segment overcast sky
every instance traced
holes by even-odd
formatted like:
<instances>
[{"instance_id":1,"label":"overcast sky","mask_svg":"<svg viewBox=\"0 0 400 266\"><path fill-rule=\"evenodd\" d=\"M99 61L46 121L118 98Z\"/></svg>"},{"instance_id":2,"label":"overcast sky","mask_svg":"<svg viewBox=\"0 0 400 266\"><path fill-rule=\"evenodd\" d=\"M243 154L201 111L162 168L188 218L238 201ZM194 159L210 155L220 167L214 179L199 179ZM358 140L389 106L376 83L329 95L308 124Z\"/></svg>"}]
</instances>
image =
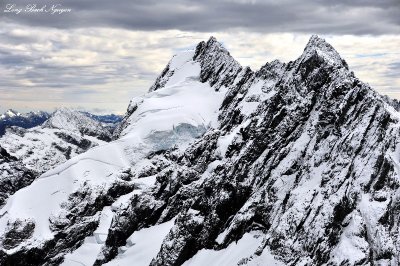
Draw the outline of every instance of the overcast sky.
<instances>
[{"instance_id":1,"label":"overcast sky","mask_svg":"<svg viewBox=\"0 0 400 266\"><path fill-rule=\"evenodd\" d=\"M301 53L311 34L318 34L334 46L358 77L382 93L400 99L400 0L352 0L344 1L307 0L299 1L290 0L270 1L224 0L184 1L122 0L118 1L102 0L1 0L0 21L0 112L12 108L20 111L39 110L51 111L60 106L73 107L99 113L124 113L131 98L146 92L154 80L174 54L180 51L193 48L200 40L206 40L213 34L242 65L248 65L255 70L270 60L279 59L286 62L297 58ZM48 12L40 11L43 5ZM26 5L38 5L31 9Z\"/></svg>"}]
</instances>

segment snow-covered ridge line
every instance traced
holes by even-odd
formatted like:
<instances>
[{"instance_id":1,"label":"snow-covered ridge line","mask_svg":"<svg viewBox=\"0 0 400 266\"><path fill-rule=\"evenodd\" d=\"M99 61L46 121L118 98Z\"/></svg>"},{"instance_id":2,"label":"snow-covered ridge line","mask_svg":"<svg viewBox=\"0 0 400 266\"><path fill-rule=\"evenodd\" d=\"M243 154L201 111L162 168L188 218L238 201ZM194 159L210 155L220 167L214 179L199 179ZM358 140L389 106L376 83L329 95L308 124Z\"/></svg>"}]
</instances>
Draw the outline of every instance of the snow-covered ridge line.
<instances>
[{"instance_id":1,"label":"snow-covered ridge line","mask_svg":"<svg viewBox=\"0 0 400 266\"><path fill-rule=\"evenodd\" d=\"M31 128L40 125L49 118L50 114L41 111L22 114L16 111L10 109L0 116L0 137L4 135L6 131L7 128L12 126L16 126L24 128Z\"/></svg>"},{"instance_id":2,"label":"snow-covered ridge line","mask_svg":"<svg viewBox=\"0 0 400 266\"><path fill-rule=\"evenodd\" d=\"M373 201L384 201L374 209L378 216L392 215L393 206L386 191L390 187L380 184L383 174L398 186L399 178L387 164L398 165L398 160L385 161L388 143L392 143L391 150L398 145L398 132L393 129L398 127L397 113L388 112L383 97L357 79L337 52L321 38L313 36L301 56L296 61L285 64L273 62L256 72L242 71L236 75L234 85L229 87L219 115L220 128L209 132L177 161L172 156L171 169L159 173L157 188L151 196L154 202L162 201L158 223L178 213L183 216L177 219L174 227L166 238L157 257L150 265L181 264L193 255L199 247L223 250L233 241L243 238L243 231L255 229L264 231L262 243L251 256L236 261L242 265L273 263L285 265L320 265L327 262L337 266L343 263L366 265L371 263L396 264L400 260L393 250L399 250L398 244L383 245L372 236L379 220L366 215L363 205L357 205L363 198L363 192L376 195L369 204L374 207ZM124 229L131 228L128 223L115 223L109 237L111 246L103 253L111 259L114 246L118 246ZM127 210L121 210L117 217L129 217L128 221L147 209L138 203ZM379 233L385 241L396 232L381 218ZM227 232L217 245L213 242L218 235L213 232ZM362 227L369 223L365 237ZM194 208L197 213L195 217L190 213ZM175 191L171 197L170 191Z\"/></svg>"},{"instance_id":3,"label":"snow-covered ridge line","mask_svg":"<svg viewBox=\"0 0 400 266\"><path fill-rule=\"evenodd\" d=\"M42 126L44 128L50 128L63 129L71 132L84 134L92 136L96 136L100 139L107 141L111 140L111 133L108 129L104 128L101 123L93 119L84 113L67 108L60 108L56 110Z\"/></svg>"},{"instance_id":4,"label":"snow-covered ridge line","mask_svg":"<svg viewBox=\"0 0 400 266\"><path fill-rule=\"evenodd\" d=\"M118 194L124 192L129 186L136 187L140 182L133 181L136 176L141 175L140 170L143 166L143 171L154 166L148 164L147 156L162 150L166 150L176 147L183 150L191 142L196 138L201 136L209 127L214 127L217 119L217 112L224 94L224 90L217 92L207 84L199 82L200 68L198 63L192 60L194 51L188 51L173 59L172 64L177 66L174 73L162 89L148 93L139 100L134 112L127 119L120 138L114 142L96 147L83 154L76 156L69 161L42 175L42 177L11 197L1 211L3 215L0 219L0 232L7 240L3 246L7 248L7 260L17 263L23 263L23 259L14 260L27 248L40 248L44 253L40 253L42 258L36 258L36 263L45 258L45 254L55 254L44 248L49 242L59 240L59 230L78 230L76 238L71 241L77 241L91 235L93 230L79 231L79 228L87 228L98 223L100 216L91 214L90 219L82 221L82 224L69 223L65 218L74 213L80 213L93 207L85 208L85 201L77 198L83 196L90 202L102 197L109 199L100 201L100 206L95 205L97 211L116 200L118 196L112 196L103 195L109 190L114 191L114 187L124 187ZM67 125L74 126L68 130L81 133L80 126L88 126L84 118L71 113L67 110L59 110L42 128L50 130L65 129ZM20 237L20 241L15 242L8 238L9 226L7 221L11 221L12 225L21 228L29 228L34 224L34 231L26 230L28 237ZM64 249L60 254L51 259L52 263L56 263L71 249L61 241L54 249ZM73 203L76 199L81 203L75 207ZM129 169L136 164L137 170ZM21 219L27 222L16 223ZM71 119L78 122L71 123ZM44 211L41 206L46 206Z\"/></svg>"},{"instance_id":5,"label":"snow-covered ridge line","mask_svg":"<svg viewBox=\"0 0 400 266\"><path fill-rule=\"evenodd\" d=\"M399 224L396 219L400 215L398 191L400 187L399 166L400 138L398 112L390 108L385 99L355 77L338 53L320 37L312 36L302 55L297 60L285 64L274 60L255 72L238 64L215 38L199 43L195 50L181 53L173 58L147 94L132 100L124 119L117 131L118 140L97 147L68 161L10 198L0 216L0 263L50 265L81 263L117 265L127 263L140 263L144 265L197 265L205 263L223 265L397 265L400 260ZM157 243L149 249L149 238L157 234ZM101 232L101 240L94 241Z\"/></svg>"},{"instance_id":6,"label":"snow-covered ridge line","mask_svg":"<svg viewBox=\"0 0 400 266\"><path fill-rule=\"evenodd\" d=\"M109 140L111 135L109 129L104 127L99 122L87 117L80 112L67 109L59 109L49 117L45 116L48 120L41 125L31 128L26 129L15 126L8 128L6 134L0 138L0 144L10 156L16 159L11 162L4 160L0 161L0 182L2 186L0 198L0 204L3 205L7 197L22 188L29 185L32 181L43 173L65 162L71 158L91 148L106 143L102 140Z\"/></svg>"}]
</instances>

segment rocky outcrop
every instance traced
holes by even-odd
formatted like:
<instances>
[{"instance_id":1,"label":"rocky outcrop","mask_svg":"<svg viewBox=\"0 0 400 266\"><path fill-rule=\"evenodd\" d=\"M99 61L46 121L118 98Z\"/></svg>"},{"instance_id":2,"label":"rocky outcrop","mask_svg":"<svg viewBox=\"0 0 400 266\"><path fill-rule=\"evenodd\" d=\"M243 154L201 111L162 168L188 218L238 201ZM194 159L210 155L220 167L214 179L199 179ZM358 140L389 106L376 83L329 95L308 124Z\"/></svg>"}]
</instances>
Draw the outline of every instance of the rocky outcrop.
<instances>
[{"instance_id":1,"label":"rocky outcrop","mask_svg":"<svg viewBox=\"0 0 400 266\"><path fill-rule=\"evenodd\" d=\"M10 215L10 225L2 239L21 234L22 243L3 240L1 258L6 263L24 261L34 253L44 259L34 261L36 265L61 263L64 255L82 245L82 239L92 234L98 224L98 218L95 213L118 198L119 208L115 207L105 242L93 265L118 265L118 260L131 255L128 250L135 247L131 239L138 232L144 232L170 221L174 224L147 263L151 265L189 265L202 258L231 252L230 257L238 257L237 265L268 265L271 260L282 265L397 265L400 261L399 214L400 117L396 105L356 78L333 47L317 36L312 36L303 53L297 60L286 64L276 61L267 64L257 71L241 67L214 38L199 44L194 52L172 60L145 97L132 101L118 134L123 137L102 151L113 152L126 142L142 140L137 136L146 136L142 146L122 146L135 160L106 185L103 193L99 186L88 184L70 195L62 204L66 211L50 219L53 238L34 248L28 245L33 225L31 219L23 222ZM227 91L218 109L218 121L212 127L188 126L183 123L164 131L154 131L149 127L149 136L133 126L149 126L140 119L156 119L145 114L161 112L157 108L149 110L142 107L150 99L171 95L169 84L184 67L200 70L198 77L192 73L178 85L199 86L203 83L209 84L214 91ZM180 138L181 126L188 132L190 146L177 141L158 146L165 138ZM234 253L232 248L244 239L252 239L255 234L257 245ZM55 173L65 179L70 176L61 174L69 169L77 176L83 167L73 168L75 164L70 163ZM136 190L140 180L156 180L141 191ZM111 162L103 162L95 167L90 164L83 166L89 172ZM117 184L121 186L114 194L109 191ZM18 252L5 253L18 244ZM144 150L145 143L152 143L152 149ZM104 200L105 195L116 195ZM55 175L53 170L47 177Z\"/></svg>"},{"instance_id":2,"label":"rocky outcrop","mask_svg":"<svg viewBox=\"0 0 400 266\"><path fill-rule=\"evenodd\" d=\"M23 166L22 162L15 157L9 154L5 149L0 146L0 206L4 205L5 202L8 197L20 189L32 183L34 179L38 176L38 173Z\"/></svg>"},{"instance_id":3,"label":"rocky outcrop","mask_svg":"<svg viewBox=\"0 0 400 266\"><path fill-rule=\"evenodd\" d=\"M77 111L73 111L65 108L57 111L41 126L26 129L15 126L8 127L5 135L0 138L1 151L0 166L0 194L0 205L4 204L6 199L20 189L29 185L41 174L65 162L75 156L103 143L105 143L101 140L110 140L111 134L109 130L105 128L98 122ZM23 117L20 113L11 117Z\"/></svg>"},{"instance_id":4,"label":"rocky outcrop","mask_svg":"<svg viewBox=\"0 0 400 266\"><path fill-rule=\"evenodd\" d=\"M231 243L242 238L245 233L254 230L261 230L264 238L258 251L245 260L250 264L267 248L282 262L288 265L368 265L372 264L393 265L399 262L398 214L399 160L399 117L393 107L372 89L357 79L334 49L322 39L313 36L299 59L286 65L276 62L267 65L257 72L246 71L236 75L237 83L232 83L230 78L221 84L229 88L220 112L220 127L207 133L182 155L168 153L154 159L170 162L157 175L157 184L151 192L133 198L130 207L116 214L107 242L108 246L104 252L111 260L130 234L141 228L164 222L178 215L174 227L167 236L157 256L150 265L180 265L203 249L224 249ZM196 49L200 53L207 47L203 42ZM246 107L247 103L256 103L250 113ZM224 237L216 240L221 233Z\"/></svg>"},{"instance_id":5,"label":"rocky outcrop","mask_svg":"<svg viewBox=\"0 0 400 266\"><path fill-rule=\"evenodd\" d=\"M200 63L201 68L200 77L200 82L207 82L217 90L222 86L228 87L234 83L236 77L242 69L240 65L221 44L217 41L215 37L211 37L207 42L200 42L195 49L195 53L193 57L193 60Z\"/></svg>"}]
</instances>

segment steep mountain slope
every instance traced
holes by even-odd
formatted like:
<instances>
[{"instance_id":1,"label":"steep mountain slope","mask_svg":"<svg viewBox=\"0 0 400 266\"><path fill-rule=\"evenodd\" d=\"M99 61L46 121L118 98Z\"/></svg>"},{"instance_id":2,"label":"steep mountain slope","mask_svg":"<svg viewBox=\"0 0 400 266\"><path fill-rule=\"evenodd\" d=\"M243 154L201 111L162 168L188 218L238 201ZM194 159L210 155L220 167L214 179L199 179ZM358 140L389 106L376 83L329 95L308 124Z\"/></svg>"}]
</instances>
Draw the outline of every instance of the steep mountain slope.
<instances>
[{"instance_id":1,"label":"steep mountain slope","mask_svg":"<svg viewBox=\"0 0 400 266\"><path fill-rule=\"evenodd\" d=\"M398 214L398 133L398 113L370 88L355 78L333 48L322 40L314 36L299 59L284 66L280 64L268 65L256 73L249 72L243 85L230 88L221 108L219 128L209 133L182 156L172 157L170 170L157 175L159 182L151 195L152 201L159 202L161 215L153 218L159 223L180 214L151 265L178 265L191 258L193 263L212 251L228 248L232 242L248 237L247 232L259 235L260 243L249 256L241 257L236 263L256 264L271 252L285 264L294 265L348 264L368 265L372 263L383 265L397 265L399 261ZM150 225L144 221L132 226L132 221L149 208L136 199L128 210L118 213L107 241L112 252L116 246L123 245L123 239L138 227ZM222 252L215 252L215 259Z\"/></svg>"},{"instance_id":2,"label":"steep mountain slope","mask_svg":"<svg viewBox=\"0 0 400 266\"><path fill-rule=\"evenodd\" d=\"M77 111L73 111L65 108L56 111L51 116L43 125L29 129L14 127L8 128L6 134L0 138L0 144L4 153L9 155L7 160L1 160L0 165L2 170L0 183L7 184L2 187L2 193L0 197L0 206L8 196L21 188L30 184L36 177L75 156L86 151L91 148L105 143L102 139L110 139L111 133L98 122L91 119Z\"/></svg>"},{"instance_id":3,"label":"steep mountain slope","mask_svg":"<svg viewBox=\"0 0 400 266\"><path fill-rule=\"evenodd\" d=\"M132 101L124 118L114 135L118 140L90 150L47 172L29 186L15 193L0 211L1 263L17 265L81 265L206 265L396 265L400 264L399 139L400 116L391 102L357 79L333 47L317 36L313 35L299 59L285 64L274 60L255 72L248 68L242 68L214 38L198 44L195 51L186 52L174 57L151 88L149 93Z\"/></svg>"},{"instance_id":4,"label":"steep mountain slope","mask_svg":"<svg viewBox=\"0 0 400 266\"><path fill-rule=\"evenodd\" d=\"M10 109L0 116L0 137L4 135L7 128L15 126L27 129L35 127L41 125L49 118L51 114L43 111L31 112L23 114L20 113L11 109ZM79 113L91 119L100 123L111 132L117 125L122 120L122 116L117 115L113 114L107 115L97 115L84 111L79 111ZM58 113L61 109L68 110L67 108L59 108Z\"/></svg>"},{"instance_id":5,"label":"steep mountain slope","mask_svg":"<svg viewBox=\"0 0 400 266\"><path fill-rule=\"evenodd\" d=\"M25 129L34 127L40 125L49 118L50 115L48 113L40 111L38 112L31 112L24 114L22 114L10 109L0 116L0 137L5 134L6 128L12 126L16 126L20 127L25 128Z\"/></svg>"},{"instance_id":6,"label":"steep mountain slope","mask_svg":"<svg viewBox=\"0 0 400 266\"><path fill-rule=\"evenodd\" d=\"M28 185L34 180L38 173L23 166L23 163L15 157L11 155L4 149L0 146L0 207L4 204L9 195L13 194L19 189Z\"/></svg>"},{"instance_id":7,"label":"steep mountain slope","mask_svg":"<svg viewBox=\"0 0 400 266\"><path fill-rule=\"evenodd\" d=\"M56 110L47 121L40 126L29 129L24 129L16 127L10 128L6 134L0 140L0 144L4 148L12 155L19 159L21 159L24 165L31 169L41 173L45 172L53 168L57 165L87 150L92 147L106 143L102 140L110 140L110 132L102 127L100 123L87 117L79 112L64 108Z\"/></svg>"},{"instance_id":8,"label":"steep mountain slope","mask_svg":"<svg viewBox=\"0 0 400 266\"><path fill-rule=\"evenodd\" d=\"M108 228L115 210L125 206L131 195L140 194L143 189L154 184L155 178L151 176L142 179L149 171L156 172L164 166L161 161L159 165L150 164L147 157L172 148L184 150L193 139L200 136L217 121L217 109L221 104L225 91L221 89L218 93L207 84L199 81L201 68L199 63L192 60L194 51L189 51L174 57L169 64L175 73L162 89L151 92L133 101L128 109L135 109L120 128L120 139L109 144L97 147L73 158L66 163L46 173L29 186L15 193L1 210L0 228L2 239L3 256L0 256L3 263L25 265L30 263L36 265L45 264L52 265L60 263L64 258L65 253L72 252L66 256L65 262L70 264L74 261L84 261L89 264L95 261L107 235Z\"/></svg>"}]
</instances>

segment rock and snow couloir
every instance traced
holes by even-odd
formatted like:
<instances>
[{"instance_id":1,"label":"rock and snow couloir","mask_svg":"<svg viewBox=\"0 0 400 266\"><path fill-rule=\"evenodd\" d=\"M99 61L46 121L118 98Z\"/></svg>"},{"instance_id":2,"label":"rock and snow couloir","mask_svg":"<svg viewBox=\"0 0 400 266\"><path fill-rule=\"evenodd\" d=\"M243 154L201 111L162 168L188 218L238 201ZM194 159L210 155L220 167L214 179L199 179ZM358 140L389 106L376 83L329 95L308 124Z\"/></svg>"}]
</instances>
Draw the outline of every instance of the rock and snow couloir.
<instances>
[{"instance_id":1,"label":"rock and snow couloir","mask_svg":"<svg viewBox=\"0 0 400 266\"><path fill-rule=\"evenodd\" d=\"M333 47L317 36L313 35L299 59L288 63L272 61L257 71L241 67L214 38L198 44L195 50L182 53L173 58L146 95L132 100L125 117L114 135L115 141L94 148L45 173L30 185L12 195L0 212L0 263L19 265L103 265L319 265L398 265L400 261L400 189L400 142L400 114L388 100L357 79Z\"/></svg>"}]
</instances>

